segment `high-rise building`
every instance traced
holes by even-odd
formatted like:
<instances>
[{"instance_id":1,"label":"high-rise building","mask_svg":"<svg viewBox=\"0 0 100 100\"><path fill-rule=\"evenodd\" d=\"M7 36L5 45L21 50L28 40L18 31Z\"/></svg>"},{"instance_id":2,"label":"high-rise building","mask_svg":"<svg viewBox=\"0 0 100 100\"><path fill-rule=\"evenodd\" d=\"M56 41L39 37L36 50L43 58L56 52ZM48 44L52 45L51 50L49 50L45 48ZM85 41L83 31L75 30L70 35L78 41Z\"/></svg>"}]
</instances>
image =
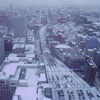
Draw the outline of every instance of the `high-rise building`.
<instances>
[{"instance_id":1,"label":"high-rise building","mask_svg":"<svg viewBox=\"0 0 100 100\"><path fill-rule=\"evenodd\" d=\"M4 46L4 40L3 35L0 34L0 65L1 65L5 57L5 53Z\"/></svg>"},{"instance_id":2,"label":"high-rise building","mask_svg":"<svg viewBox=\"0 0 100 100\"><path fill-rule=\"evenodd\" d=\"M94 59L96 65L97 65L99 71L100 69L100 51L97 51Z\"/></svg>"},{"instance_id":3,"label":"high-rise building","mask_svg":"<svg viewBox=\"0 0 100 100\"><path fill-rule=\"evenodd\" d=\"M18 15L17 17L13 17L13 25L14 33L14 37L26 37L26 18L24 16Z\"/></svg>"},{"instance_id":4,"label":"high-rise building","mask_svg":"<svg viewBox=\"0 0 100 100\"><path fill-rule=\"evenodd\" d=\"M97 46L98 42L97 37L93 36L89 37L86 39L86 49L90 49L97 48L98 44Z\"/></svg>"},{"instance_id":5,"label":"high-rise building","mask_svg":"<svg viewBox=\"0 0 100 100\"><path fill-rule=\"evenodd\" d=\"M78 46L80 42L83 41L82 38L82 34L76 34L76 43Z\"/></svg>"},{"instance_id":6,"label":"high-rise building","mask_svg":"<svg viewBox=\"0 0 100 100\"><path fill-rule=\"evenodd\" d=\"M0 10L0 25L7 25L8 20L8 16L6 15L4 11Z\"/></svg>"},{"instance_id":7,"label":"high-rise building","mask_svg":"<svg viewBox=\"0 0 100 100\"><path fill-rule=\"evenodd\" d=\"M90 57L93 57L94 59L95 53L94 49L87 49L87 50L86 54Z\"/></svg>"},{"instance_id":8,"label":"high-rise building","mask_svg":"<svg viewBox=\"0 0 100 100\"><path fill-rule=\"evenodd\" d=\"M99 59L99 55L97 49L95 48L91 49L87 49L86 54L87 55L90 57L92 57L95 64L97 65Z\"/></svg>"},{"instance_id":9,"label":"high-rise building","mask_svg":"<svg viewBox=\"0 0 100 100\"><path fill-rule=\"evenodd\" d=\"M85 46L85 41L81 41L79 44L79 48L83 50L84 50Z\"/></svg>"},{"instance_id":10,"label":"high-rise building","mask_svg":"<svg viewBox=\"0 0 100 100\"><path fill-rule=\"evenodd\" d=\"M4 35L7 35L8 31L8 28L4 26L0 26L0 33Z\"/></svg>"},{"instance_id":11,"label":"high-rise building","mask_svg":"<svg viewBox=\"0 0 100 100\"><path fill-rule=\"evenodd\" d=\"M95 78L94 84L95 86L98 90L99 92L100 90L100 71L96 73Z\"/></svg>"},{"instance_id":12,"label":"high-rise building","mask_svg":"<svg viewBox=\"0 0 100 100\"><path fill-rule=\"evenodd\" d=\"M7 53L11 53L12 49L12 42L11 38L5 38L4 40L5 52Z\"/></svg>"},{"instance_id":13,"label":"high-rise building","mask_svg":"<svg viewBox=\"0 0 100 100\"><path fill-rule=\"evenodd\" d=\"M93 61L92 57L86 56L85 58L84 71L84 78L92 87L94 85L95 75L96 75L97 67L95 63Z\"/></svg>"},{"instance_id":14,"label":"high-rise building","mask_svg":"<svg viewBox=\"0 0 100 100\"><path fill-rule=\"evenodd\" d=\"M11 3L10 5L10 11L12 14L13 11L13 7Z\"/></svg>"}]
</instances>

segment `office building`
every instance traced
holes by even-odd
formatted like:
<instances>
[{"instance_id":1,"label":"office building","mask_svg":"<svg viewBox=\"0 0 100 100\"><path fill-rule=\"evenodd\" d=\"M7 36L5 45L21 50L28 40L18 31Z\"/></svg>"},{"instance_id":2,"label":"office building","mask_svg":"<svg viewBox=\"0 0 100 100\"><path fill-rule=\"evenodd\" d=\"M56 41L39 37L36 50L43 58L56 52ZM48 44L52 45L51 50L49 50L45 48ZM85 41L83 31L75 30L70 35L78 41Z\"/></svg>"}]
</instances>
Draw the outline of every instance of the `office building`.
<instances>
[{"instance_id":1,"label":"office building","mask_svg":"<svg viewBox=\"0 0 100 100\"><path fill-rule=\"evenodd\" d=\"M8 31L8 28L3 26L0 26L0 33L4 35L7 35Z\"/></svg>"},{"instance_id":2,"label":"office building","mask_svg":"<svg viewBox=\"0 0 100 100\"><path fill-rule=\"evenodd\" d=\"M5 74L5 72L0 72L0 100L12 100L13 95L14 95L16 89L16 85L12 83L8 82L10 81L5 78L7 78Z\"/></svg>"},{"instance_id":3,"label":"office building","mask_svg":"<svg viewBox=\"0 0 100 100\"><path fill-rule=\"evenodd\" d=\"M3 63L1 67L1 70L2 74L0 74L1 75L0 78L1 82L0 80L0 93L1 91L0 96L1 99L0 100L12 100L13 96L19 87L21 88L25 87L24 88L28 87L29 84L28 83L29 80L24 78L26 77L24 76L26 76L28 71L31 72L28 70L33 70L35 69L31 67L32 65L28 66L26 65L28 64L21 64L19 58L17 57L8 57ZM34 65L32 66L36 67L38 65ZM26 66L28 67L25 67Z\"/></svg>"},{"instance_id":4,"label":"office building","mask_svg":"<svg viewBox=\"0 0 100 100\"><path fill-rule=\"evenodd\" d=\"M97 50L100 50L100 38L97 38L98 42L97 43Z\"/></svg>"},{"instance_id":5,"label":"office building","mask_svg":"<svg viewBox=\"0 0 100 100\"><path fill-rule=\"evenodd\" d=\"M0 25L4 27L0 27L1 30L2 28L3 32L5 29L5 33L8 33L11 29L12 31L13 25L13 23L11 15L9 15L6 13L5 12L5 11L0 10Z\"/></svg>"},{"instance_id":6,"label":"office building","mask_svg":"<svg viewBox=\"0 0 100 100\"><path fill-rule=\"evenodd\" d=\"M53 51L56 56L60 59L62 60L63 56L63 54L67 54L67 53L71 51L71 47L65 44L58 44L53 47L55 47L54 51ZM65 58L63 61L66 60ZM65 56L66 56L67 55L65 55Z\"/></svg>"},{"instance_id":7,"label":"office building","mask_svg":"<svg viewBox=\"0 0 100 100\"><path fill-rule=\"evenodd\" d=\"M14 5L10 4L10 12L13 13L13 6Z\"/></svg>"},{"instance_id":8,"label":"office building","mask_svg":"<svg viewBox=\"0 0 100 100\"><path fill-rule=\"evenodd\" d=\"M86 55L88 55L90 57L94 58L95 54L95 53L94 49L87 49Z\"/></svg>"},{"instance_id":9,"label":"office building","mask_svg":"<svg viewBox=\"0 0 100 100\"><path fill-rule=\"evenodd\" d=\"M62 34L60 41L61 44L65 44L65 38L67 38L63 35Z\"/></svg>"},{"instance_id":10,"label":"office building","mask_svg":"<svg viewBox=\"0 0 100 100\"><path fill-rule=\"evenodd\" d=\"M90 49L97 48L98 44L97 46L98 42L98 40L96 36L90 36L92 37L87 37L86 42L85 40L86 48L86 49Z\"/></svg>"},{"instance_id":11,"label":"office building","mask_svg":"<svg viewBox=\"0 0 100 100\"><path fill-rule=\"evenodd\" d=\"M50 50L55 54L55 49L56 45L60 44L60 42L56 41L51 41L50 44L51 42L51 46Z\"/></svg>"},{"instance_id":12,"label":"office building","mask_svg":"<svg viewBox=\"0 0 100 100\"><path fill-rule=\"evenodd\" d=\"M4 61L0 69L0 81L1 79L0 84L0 100L18 100L16 99L20 100L22 97L22 100L25 99L27 100L33 98L33 100L36 100L36 98L41 98L40 94L37 92L35 92L40 90L38 90L39 86L36 84L47 83L47 81L44 71L43 72L44 68L44 64L40 64L40 66L38 66L38 62L34 62L34 55L33 51L34 49L33 45L28 45L27 44L26 49L25 55L11 53ZM39 67L40 67L40 69L36 69ZM42 67L43 69L41 69ZM35 78L35 82L34 80Z\"/></svg>"},{"instance_id":13,"label":"office building","mask_svg":"<svg viewBox=\"0 0 100 100\"><path fill-rule=\"evenodd\" d=\"M58 18L57 21L59 23L66 23L67 21L67 19L65 18Z\"/></svg>"},{"instance_id":14,"label":"office building","mask_svg":"<svg viewBox=\"0 0 100 100\"><path fill-rule=\"evenodd\" d=\"M47 24L47 18L41 18L41 24L45 24L43 25Z\"/></svg>"},{"instance_id":15,"label":"office building","mask_svg":"<svg viewBox=\"0 0 100 100\"><path fill-rule=\"evenodd\" d=\"M88 55L88 56L93 58L94 63L97 65L99 56L99 50L98 52L96 48L92 48L94 49L87 49L86 51L86 55Z\"/></svg>"},{"instance_id":16,"label":"office building","mask_svg":"<svg viewBox=\"0 0 100 100\"><path fill-rule=\"evenodd\" d=\"M55 34L53 37L55 42L56 41L60 41L60 39L61 35L58 36L58 34Z\"/></svg>"},{"instance_id":17,"label":"office building","mask_svg":"<svg viewBox=\"0 0 100 100\"><path fill-rule=\"evenodd\" d=\"M0 65L1 65L5 57L5 51L4 44L4 40L3 35L0 34Z\"/></svg>"},{"instance_id":18,"label":"office building","mask_svg":"<svg viewBox=\"0 0 100 100\"><path fill-rule=\"evenodd\" d=\"M3 10L0 10L0 25L7 25L8 19L8 17Z\"/></svg>"},{"instance_id":19,"label":"office building","mask_svg":"<svg viewBox=\"0 0 100 100\"><path fill-rule=\"evenodd\" d=\"M12 51L12 40L10 39L6 39L4 40L5 52L7 53L11 53Z\"/></svg>"},{"instance_id":20,"label":"office building","mask_svg":"<svg viewBox=\"0 0 100 100\"><path fill-rule=\"evenodd\" d=\"M94 85L95 75L96 75L97 67L95 63L94 63L92 58L88 56L85 57L84 71L84 78L92 87Z\"/></svg>"},{"instance_id":21,"label":"office building","mask_svg":"<svg viewBox=\"0 0 100 100\"><path fill-rule=\"evenodd\" d=\"M66 62L65 62L68 66L69 67L73 69L83 69L84 63L84 54L81 49L78 48L78 47L75 47L71 48L71 49L69 53L68 52L66 58Z\"/></svg>"},{"instance_id":22,"label":"office building","mask_svg":"<svg viewBox=\"0 0 100 100\"><path fill-rule=\"evenodd\" d=\"M16 18L14 15L13 20L13 25L14 33L14 37L26 37L26 18L24 16L18 15Z\"/></svg>"},{"instance_id":23,"label":"office building","mask_svg":"<svg viewBox=\"0 0 100 100\"><path fill-rule=\"evenodd\" d=\"M53 29L52 28L48 28L47 31L50 35L51 34L53 33Z\"/></svg>"},{"instance_id":24,"label":"office building","mask_svg":"<svg viewBox=\"0 0 100 100\"><path fill-rule=\"evenodd\" d=\"M96 72L94 84L95 86L98 90L100 93L100 71L99 71L97 72Z\"/></svg>"},{"instance_id":25,"label":"office building","mask_svg":"<svg viewBox=\"0 0 100 100\"><path fill-rule=\"evenodd\" d=\"M65 37L63 33L59 32L56 32L58 33L53 36L54 37L54 41L58 41L62 44L65 44Z\"/></svg>"},{"instance_id":26,"label":"office building","mask_svg":"<svg viewBox=\"0 0 100 100\"><path fill-rule=\"evenodd\" d=\"M99 71L100 69L100 51L97 51L95 56L94 61L98 68Z\"/></svg>"},{"instance_id":27,"label":"office building","mask_svg":"<svg viewBox=\"0 0 100 100\"><path fill-rule=\"evenodd\" d=\"M85 48L85 41L81 41L79 44L79 48L82 49L83 52Z\"/></svg>"},{"instance_id":28,"label":"office building","mask_svg":"<svg viewBox=\"0 0 100 100\"><path fill-rule=\"evenodd\" d=\"M80 42L83 41L82 36L82 34L76 34L76 43L78 46Z\"/></svg>"},{"instance_id":29,"label":"office building","mask_svg":"<svg viewBox=\"0 0 100 100\"><path fill-rule=\"evenodd\" d=\"M15 44L12 49L12 52L15 53L24 53L25 49L25 44Z\"/></svg>"},{"instance_id":30,"label":"office building","mask_svg":"<svg viewBox=\"0 0 100 100\"><path fill-rule=\"evenodd\" d=\"M26 38L20 37L22 38L19 37L17 38L12 39L12 45L14 46L16 44L26 44Z\"/></svg>"}]
</instances>

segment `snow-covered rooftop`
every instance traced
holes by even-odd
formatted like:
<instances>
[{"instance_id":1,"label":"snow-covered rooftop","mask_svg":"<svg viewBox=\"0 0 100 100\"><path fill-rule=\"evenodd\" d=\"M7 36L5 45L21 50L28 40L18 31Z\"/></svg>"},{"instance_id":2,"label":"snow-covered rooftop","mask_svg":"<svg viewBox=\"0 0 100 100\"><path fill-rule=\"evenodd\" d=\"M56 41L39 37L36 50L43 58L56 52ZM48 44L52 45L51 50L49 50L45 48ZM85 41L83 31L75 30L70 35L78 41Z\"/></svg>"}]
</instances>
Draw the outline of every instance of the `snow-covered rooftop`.
<instances>
[{"instance_id":1,"label":"snow-covered rooftop","mask_svg":"<svg viewBox=\"0 0 100 100\"><path fill-rule=\"evenodd\" d=\"M19 57L17 58L21 59L34 58L35 56L35 54L28 53L30 54L26 53L26 57ZM17 54L13 53L11 53L10 55L9 53L9 58L13 58L17 57Z\"/></svg>"},{"instance_id":2,"label":"snow-covered rooftop","mask_svg":"<svg viewBox=\"0 0 100 100\"><path fill-rule=\"evenodd\" d=\"M19 100L17 96L18 96L19 94L22 99L20 100L36 100L37 97L36 92L37 87L17 87L15 94L16 95L14 95L12 100Z\"/></svg>"},{"instance_id":3,"label":"snow-covered rooftop","mask_svg":"<svg viewBox=\"0 0 100 100\"><path fill-rule=\"evenodd\" d=\"M4 65L2 71L3 72L5 72L5 75L7 79L11 76L9 75L15 75L15 73L17 69L17 64L19 63L11 63Z\"/></svg>"},{"instance_id":4,"label":"snow-covered rooftop","mask_svg":"<svg viewBox=\"0 0 100 100\"><path fill-rule=\"evenodd\" d=\"M33 54L34 52L34 50L35 46L30 44L27 44L25 47L25 51L26 49L25 53L28 54Z\"/></svg>"},{"instance_id":5,"label":"snow-covered rooftop","mask_svg":"<svg viewBox=\"0 0 100 100\"><path fill-rule=\"evenodd\" d=\"M14 76L13 78L16 77L17 80L20 73L20 71L18 71L18 68L23 68L24 67L24 68L29 68L27 71L27 73L26 74L28 74L28 70L30 70L30 72L31 72L32 69L30 70L30 68L33 68L34 69L34 67L37 67L37 63L32 63L32 64L24 63L24 61L20 61L18 57L8 57L4 62L6 63L1 66L2 67L1 72L4 72L5 73L5 77L8 79L11 77L11 75ZM32 73L33 73L33 72ZM30 73L31 74L31 73ZM11 78L12 79L12 78Z\"/></svg>"},{"instance_id":6,"label":"snow-covered rooftop","mask_svg":"<svg viewBox=\"0 0 100 100\"><path fill-rule=\"evenodd\" d=\"M15 44L13 47L13 49L20 48L24 48L25 46L25 44Z\"/></svg>"},{"instance_id":7,"label":"snow-covered rooftop","mask_svg":"<svg viewBox=\"0 0 100 100\"><path fill-rule=\"evenodd\" d=\"M62 48L67 49L71 49L71 47L66 45L67 44L59 44L55 46L57 47L55 48Z\"/></svg>"},{"instance_id":8,"label":"snow-covered rooftop","mask_svg":"<svg viewBox=\"0 0 100 100\"><path fill-rule=\"evenodd\" d=\"M36 87L37 86L38 76L36 76L36 69L31 68L27 68L26 77L25 75L25 80L29 81L28 82L28 87Z\"/></svg>"},{"instance_id":9,"label":"snow-covered rooftop","mask_svg":"<svg viewBox=\"0 0 100 100\"><path fill-rule=\"evenodd\" d=\"M45 73L41 73L39 78L38 81L41 82L46 82L46 78Z\"/></svg>"}]
</instances>

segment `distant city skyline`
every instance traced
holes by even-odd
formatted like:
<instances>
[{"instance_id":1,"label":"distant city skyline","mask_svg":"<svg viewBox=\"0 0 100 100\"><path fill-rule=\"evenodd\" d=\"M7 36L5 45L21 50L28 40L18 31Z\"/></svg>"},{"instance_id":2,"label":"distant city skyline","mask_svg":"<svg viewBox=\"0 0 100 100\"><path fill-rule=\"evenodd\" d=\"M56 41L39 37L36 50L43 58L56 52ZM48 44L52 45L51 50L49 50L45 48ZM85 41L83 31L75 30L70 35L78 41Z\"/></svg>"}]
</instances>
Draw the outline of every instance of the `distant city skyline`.
<instances>
[{"instance_id":1,"label":"distant city skyline","mask_svg":"<svg viewBox=\"0 0 100 100\"><path fill-rule=\"evenodd\" d=\"M8 0L0 0L1 1L0 4L1 7L7 7L11 4L15 6L17 6L24 5L22 6L31 5L51 5L49 6L53 5L53 6L61 4L68 4L66 3L71 4L80 4L78 5L82 4L93 5L100 5L100 0L92 0L92 3L91 0L49 0L51 1L47 0L18 0L16 1L12 0L6 1Z\"/></svg>"}]
</instances>

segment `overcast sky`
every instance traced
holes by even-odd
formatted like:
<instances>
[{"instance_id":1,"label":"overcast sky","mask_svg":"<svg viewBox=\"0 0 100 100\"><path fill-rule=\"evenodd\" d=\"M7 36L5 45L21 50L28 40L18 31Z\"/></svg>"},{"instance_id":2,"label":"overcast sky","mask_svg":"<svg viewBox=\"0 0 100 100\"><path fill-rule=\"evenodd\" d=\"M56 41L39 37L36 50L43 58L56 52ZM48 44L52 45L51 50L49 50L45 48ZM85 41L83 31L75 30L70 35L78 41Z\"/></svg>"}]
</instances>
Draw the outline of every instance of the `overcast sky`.
<instances>
[{"instance_id":1,"label":"overcast sky","mask_svg":"<svg viewBox=\"0 0 100 100\"><path fill-rule=\"evenodd\" d=\"M0 0L0 6L7 6L11 4L16 5L37 5L38 4L43 5L41 4L50 5L55 5L67 3L71 3L74 4L72 3L79 4L91 4L89 5L94 4L96 4L94 5L99 4L100 6L100 0Z\"/></svg>"}]
</instances>

